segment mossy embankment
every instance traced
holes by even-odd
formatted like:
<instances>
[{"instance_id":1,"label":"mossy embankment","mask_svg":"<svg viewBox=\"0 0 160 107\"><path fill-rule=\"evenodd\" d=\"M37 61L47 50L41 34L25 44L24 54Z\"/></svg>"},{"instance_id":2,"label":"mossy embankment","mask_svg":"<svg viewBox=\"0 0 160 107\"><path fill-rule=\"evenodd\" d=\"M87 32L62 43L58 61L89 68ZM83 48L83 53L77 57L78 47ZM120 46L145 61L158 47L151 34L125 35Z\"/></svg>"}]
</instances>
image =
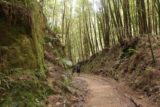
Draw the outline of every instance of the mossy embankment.
<instances>
[{"instance_id":1,"label":"mossy embankment","mask_svg":"<svg viewBox=\"0 0 160 107\"><path fill-rule=\"evenodd\" d=\"M45 23L44 16L42 13L41 7L36 0L0 0L0 106L3 107L39 107L43 105L42 102L48 95L52 93L52 92L48 85L46 81L45 69L44 58L44 51L43 47L44 43L44 33Z\"/></svg>"},{"instance_id":2,"label":"mossy embankment","mask_svg":"<svg viewBox=\"0 0 160 107\"><path fill-rule=\"evenodd\" d=\"M110 77L114 78L116 80L120 80L120 81L124 80L132 89L142 92L160 106L160 52L160 45L159 40L160 42L159 36L151 36L152 40L152 44L154 53L156 59L156 63L154 64L152 59L150 47L147 36L142 36L144 37L137 37L130 41L124 41L124 43L122 46L118 45L110 48L111 49L104 49L103 51L96 54L92 56L89 60L82 62L82 69L87 72Z\"/></svg>"},{"instance_id":3,"label":"mossy embankment","mask_svg":"<svg viewBox=\"0 0 160 107\"><path fill-rule=\"evenodd\" d=\"M0 49L1 61L0 65L0 70L7 69L9 70L13 68L29 68L33 69L38 68L43 71L44 65L43 44L44 31L43 30L45 26L44 18L42 13L40 13L40 7L36 1L35 0L26 2L25 0L24 1L14 0L5 0L0 2Z\"/></svg>"}]
</instances>

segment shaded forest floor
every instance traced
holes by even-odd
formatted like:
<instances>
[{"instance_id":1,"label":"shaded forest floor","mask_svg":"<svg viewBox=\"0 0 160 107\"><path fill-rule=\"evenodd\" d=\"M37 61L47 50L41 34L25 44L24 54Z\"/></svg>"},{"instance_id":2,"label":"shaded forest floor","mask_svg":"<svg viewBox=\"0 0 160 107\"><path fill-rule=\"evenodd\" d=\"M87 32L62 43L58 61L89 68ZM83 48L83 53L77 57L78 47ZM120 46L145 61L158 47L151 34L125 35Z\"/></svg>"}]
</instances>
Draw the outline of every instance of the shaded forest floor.
<instances>
[{"instance_id":1,"label":"shaded forest floor","mask_svg":"<svg viewBox=\"0 0 160 107\"><path fill-rule=\"evenodd\" d=\"M147 36L143 37L134 38L134 39L130 41L124 41L124 44L120 46L120 45L115 46L108 49L104 49L103 51L96 54L92 56L89 60L82 62L81 62L83 66L82 67L83 71L90 73L96 74L97 75L101 75L105 77L109 77L113 78L117 81L126 85L124 86L128 86L133 90L141 95L142 95L142 99L146 97L155 104L159 106L160 104L160 42L159 44L160 38L156 36L151 37L152 44L154 53L156 60L156 64L153 64L152 59L150 48Z\"/></svg>"},{"instance_id":2,"label":"shaded forest floor","mask_svg":"<svg viewBox=\"0 0 160 107\"><path fill-rule=\"evenodd\" d=\"M86 82L88 87L88 94L84 107L157 107L150 103L149 99L146 98L139 95L140 94L135 93L122 83L118 83L114 80L110 78L106 78L99 76L97 76L89 74L84 74L79 77L75 77L76 80L83 80L83 82ZM77 107L76 105L75 107Z\"/></svg>"},{"instance_id":3,"label":"shaded forest floor","mask_svg":"<svg viewBox=\"0 0 160 107\"><path fill-rule=\"evenodd\" d=\"M159 107L160 103L160 77L159 79L160 74L159 69L160 71L160 58L159 51L160 53L160 48L159 38L152 39L154 53L156 60L156 64L153 64L150 50L148 42L146 36L141 38L136 38L129 42L125 40L123 46L118 45L113 47L109 49L104 49L103 51L92 56L89 60L82 62L82 70L90 74L86 75L82 75L79 77L72 78L70 74L64 72L61 66L55 64L49 66L48 73L48 83L52 89L54 93L53 95L49 96L46 102L47 107L91 107L89 106L106 107L107 104L110 107L119 107L120 104L123 107L128 107L126 106L133 107ZM92 75L92 73L96 75Z\"/></svg>"}]
</instances>

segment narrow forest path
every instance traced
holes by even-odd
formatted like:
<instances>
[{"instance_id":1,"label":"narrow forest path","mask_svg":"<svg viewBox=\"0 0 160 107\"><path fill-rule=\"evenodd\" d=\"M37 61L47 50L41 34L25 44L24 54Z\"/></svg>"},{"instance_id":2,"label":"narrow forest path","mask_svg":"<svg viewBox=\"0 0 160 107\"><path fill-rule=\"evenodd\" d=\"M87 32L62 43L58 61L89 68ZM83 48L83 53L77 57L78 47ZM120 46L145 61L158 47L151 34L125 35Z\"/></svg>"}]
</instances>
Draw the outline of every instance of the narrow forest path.
<instances>
[{"instance_id":1,"label":"narrow forest path","mask_svg":"<svg viewBox=\"0 0 160 107\"><path fill-rule=\"evenodd\" d=\"M125 96L125 93L122 92L117 89L117 86L115 81L111 79L107 79L102 77L91 75L82 75L79 77L75 77L75 79L81 80L85 81L88 85L88 95L86 99L86 102L84 107L153 107L150 105L141 106L137 104L131 99Z\"/></svg>"}]
</instances>

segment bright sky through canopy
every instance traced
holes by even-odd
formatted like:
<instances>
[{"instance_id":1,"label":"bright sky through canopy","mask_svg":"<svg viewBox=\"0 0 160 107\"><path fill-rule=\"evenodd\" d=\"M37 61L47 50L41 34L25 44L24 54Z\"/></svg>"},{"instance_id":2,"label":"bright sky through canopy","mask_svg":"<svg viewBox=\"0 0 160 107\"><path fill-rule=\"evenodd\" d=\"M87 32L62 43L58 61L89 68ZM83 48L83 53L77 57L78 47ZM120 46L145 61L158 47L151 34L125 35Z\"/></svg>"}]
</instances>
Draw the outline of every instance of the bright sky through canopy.
<instances>
[{"instance_id":1,"label":"bright sky through canopy","mask_svg":"<svg viewBox=\"0 0 160 107\"><path fill-rule=\"evenodd\" d=\"M94 11L98 11L100 3L99 0L89 0L92 4Z\"/></svg>"}]
</instances>

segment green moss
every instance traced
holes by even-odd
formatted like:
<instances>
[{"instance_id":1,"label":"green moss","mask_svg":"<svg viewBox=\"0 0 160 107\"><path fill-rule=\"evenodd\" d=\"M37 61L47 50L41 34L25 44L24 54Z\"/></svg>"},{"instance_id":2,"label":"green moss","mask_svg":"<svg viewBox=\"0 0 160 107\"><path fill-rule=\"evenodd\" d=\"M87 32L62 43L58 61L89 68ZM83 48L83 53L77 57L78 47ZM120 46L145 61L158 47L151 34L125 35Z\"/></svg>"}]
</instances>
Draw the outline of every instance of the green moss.
<instances>
[{"instance_id":1,"label":"green moss","mask_svg":"<svg viewBox=\"0 0 160 107\"><path fill-rule=\"evenodd\" d=\"M18 26L12 26L7 23L6 22L3 18L0 17L0 33L1 31L0 38L0 46L8 46L15 42L16 42L16 40L21 38L24 37L20 34L25 34L25 32L23 28Z\"/></svg>"},{"instance_id":2,"label":"green moss","mask_svg":"<svg viewBox=\"0 0 160 107\"><path fill-rule=\"evenodd\" d=\"M18 27L12 26L7 25L7 23L4 23L1 19L0 24L0 33L1 31L0 38L0 46L1 56L3 60L3 66L0 70L16 68L35 68L37 67L36 60L36 54L34 53L33 42L32 38L28 37L28 35L21 32L25 31L24 30Z\"/></svg>"},{"instance_id":3,"label":"green moss","mask_svg":"<svg viewBox=\"0 0 160 107\"><path fill-rule=\"evenodd\" d=\"M47 85L45 79L44 60L43 37L44 34L43 30L45 25L44 18L43 14L40 12L41 8L39 4L38 4L36 0L2 0L4 1L0 1L0 5L6 5L3 7L13 5L13 7L18 7L20 6L22 10L27 10L28 17L29 18L21 21L25 23L20 23L15 21L16 19L10 17L10 15L8 16L4 16L7 14L0 14L0 107L40 107L42 106L41 101L45 99L51 92L50 88ZM16 8L11 8L14 9L11 11L18 12L24 13L19 10L14 10ZM19 16L21 18L17 20L19 21L25 17L26 16ZM0 10L1 13L4 13L3 10ZM27 30L30 29L32 30Z\"/></svg>"},{"instance_id":4,"label":"green moss","mask_svg":"<svg viewBox=\"0 0 160 107\"><path fill-rule=\"evenodd\" d=\"M8 75L2 73L0 74L1 80L0 92L2 93L2 97L0 101L0 103L1 107L37 107L41 107L43 104L40 102L47 98L47 96L51 94L52 92L48 86L46 85L45 81L40 81L36 75L34 74L32 70L29 71L25 71L21 70L19 71L10 71L9 70ZM15 72L17 73L14 73ZM3 90L4 89L6 90Z\"/></svg>"},{"instance_id":5,"label":"green moss","mask_svg":"<svg viewBox=\"0 0 160 107\"><path fill-rule=\"evenodd\" d=\"M44 34L43 29L45 25L43 18L44 16L40 12L41 7L40 6L37 2L36 0L4 0L8 2L5 5L13 5L16 7L17 5L21 5L24 10L28 9L28 14L30 14L28 18L29 21L31 19L31 21L32 22L24 20L28 24L12 24L5 19L7 17L9 18L10 16L5 16L5 14L0 16L0 50L3 55L0 56L3 57L3 61L0 65L4 65L0 67L0 70L16 68L26 68L30 69L31 68L35 68L44 73L44 65L43 40L43 36ZM31 31L29 32L27 32L27 27L31 27ZM23 19L23 16L19 19L19 20ZM5 50L2 49L5 47ZM4 1L2 5L5 3ZM13 19L11 20L15 20L17 19ZM1 0L0 4L2 2ZM17 12L17 10L14 11ZM10 21L13 22L15 21Z\"/></svg>"}]
</instances>

